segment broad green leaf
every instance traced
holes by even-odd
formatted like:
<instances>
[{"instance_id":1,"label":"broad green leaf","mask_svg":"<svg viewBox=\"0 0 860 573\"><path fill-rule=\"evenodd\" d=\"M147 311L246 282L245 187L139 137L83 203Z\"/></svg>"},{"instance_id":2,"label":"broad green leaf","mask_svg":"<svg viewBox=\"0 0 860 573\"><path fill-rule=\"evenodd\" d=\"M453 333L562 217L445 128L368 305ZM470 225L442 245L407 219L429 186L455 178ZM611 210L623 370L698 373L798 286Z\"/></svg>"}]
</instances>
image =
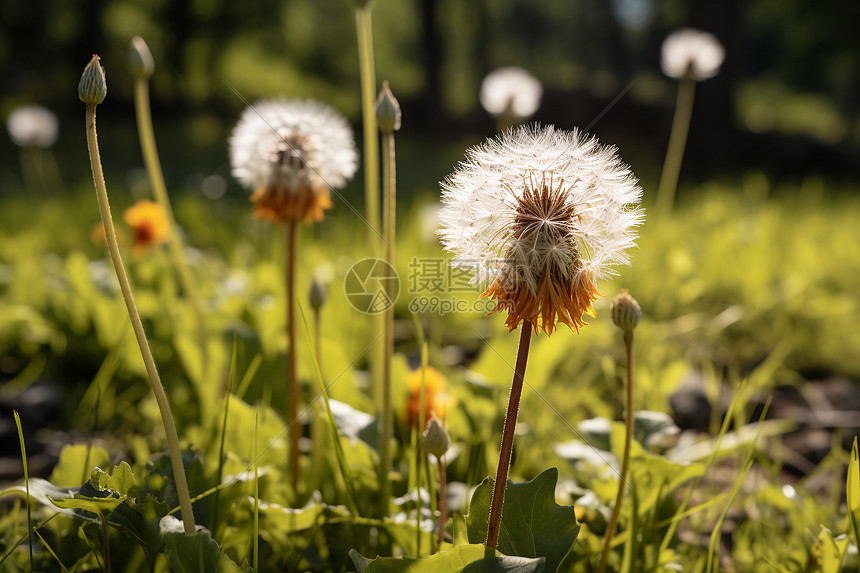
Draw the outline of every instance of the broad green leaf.
<instances>
[{"instance_id":1,"label":"broad green leaf","mask_svg":"<svg viewBox=\"0 0 860 573\"><path fill-rule=\"evenodd\" d=\"M92 468L97 466L102 467L110 463L110 456L106 449L99 446L91 446L87 453L87 444L66 444L61 451L58 464L54 467L49 481L53 484L63 487L79 487L91 472Z\"/></svg>"},{"instance_id":2,"label":"broad green leaf","mask_svg":"<svg viewBox=\"0 0 860 573\"><path fill-rule=\"evenodd\" d=\"M482 544L460 545L447 551L442 551L421 559L399 558L383 558L369 559L362 556L354 549L349 552L358 573L396 573L400 572L419 573L500 573L504 572L525 573L539 573L544 571L545 560L541 558L511 557L490 550Z\"/></svg>"},{"instance_id":3,"label":"broad green leaf","mask_svg":"<svg viewBox=\"0 0 860 573\"><path fill-rule=\"evenodd\" d=\"M846 495L849 519L854 533L856 546L860 547L860 459L858 459L858 438L855 436L851 452L847 478Z\"/></svg>"},{"instance_id":4,"label":"broad green leaf","mask_svg":"<svg viewBox=\"0 0 860 573\"><path fill-rule=\"evenodd\" d=\"M171 516L167 516L161 520L161 529L164 540L165 550L172 570L178 573L241 573L243 570L223 552L207 531L199 531L192 535L185 535L181 521Z\"/></svg>"},{"instance_id":5,"label":"broad green leaf","mask_svg":"<svg viewBox=\"0 0 860 573\"><path fill-rule=\"evenodd\" d=\"M268 526L275 527L280 533L301 531L309 529L326 517L347 517L349 513L344 506L331 506L323 504L314 504L301 509L288 508L278 504L259 501L259 514ZM249 501L253 508L254 499L249 497Z\"/></svg>"},{"instance_id":6,"label":"broad green leaf","mask_svg":"<svg viewBox=\"0 0 860 573\"><path fill-rule=\"evenodd\" d=\"M508 479L500 528L498 548L504 554L525 557L545 557L547 571L554 572L570 549L579 532L580 527L577 523L573 506L559 506L555 500L555 490L558 478L558 468L550 468L531 481L516 484ZM488 477L474 492L466 522L470 543L483 543L486 538L494 479Z\"/></svg>"}]
</instances>

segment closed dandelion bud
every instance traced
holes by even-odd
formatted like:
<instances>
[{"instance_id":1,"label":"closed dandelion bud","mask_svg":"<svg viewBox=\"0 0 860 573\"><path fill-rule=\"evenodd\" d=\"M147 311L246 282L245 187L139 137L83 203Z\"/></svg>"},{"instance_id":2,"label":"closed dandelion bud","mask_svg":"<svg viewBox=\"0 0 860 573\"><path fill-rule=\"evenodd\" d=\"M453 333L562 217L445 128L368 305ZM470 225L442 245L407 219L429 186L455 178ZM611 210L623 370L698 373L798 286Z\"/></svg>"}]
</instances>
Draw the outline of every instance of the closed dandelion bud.
<instances>
[{"instance_id":1,"label":"closed dandelion bud","mask_svg":"<svg viewBox=\"0 0 860 573\"><path fill-rule=\"evenodd\" d=\"M80 100L87 104L99 104L105 99L107 92L106 80L104 68L99 63L100 57L94 54L91 60L85 68L80 80L78 88L78 95Z\"/></svg>"},{"instance_id":2,"label":"closed dandelion bud","mask_svg":"<svg viewBox=\"0 0 860 573\"><path fill-rule=\"evenodd\" d=\"M400 129L401 123L401 110L399 104L390 89L388 81L384 81L376 103L376 113L377 123L380 131L385 134L390 134Z\"/></svg>"},{"instance_id":3,"label":"closed dandelion bud","mask_svg":"<svg viewBox=\"0 0 860 573\"><path fill-rule=\"evenodd\" d=\"M315 276L312 280L309 295L310 304L314 311L319 312L324 305L326 300L326 295L324 287L318 279Z\"/></svg>"},{"instance_id":4,"label":"closed dandelion bud","mask_svg":"<svg viewBox=\"0 0 860 573\"><path fill-rule=\"evenodd\" d=\"M613 301L612 310L612 314L613 322L626 334L630 334L637 325L642 316L642 311L640 306L636 300L625 289L620 292Z\"/></svg>"},{"instance_id":5,"label":"closed dandelion bud","mask_svg":"<svg viewBox=\"0 0 860 573\"><path fill-rule=\"evenodd\" d=\"M427 426L423 434L426 451L439 459L446 453L450 446L450 438L447 432L444 428L440 419L433 414L427 424Z\"/></svg>"},{"instance_id":6,"label":"closed dandelion bud","mask_svg":"<svg viewBox=\"0 0 860 573\"><path fill-rule=\"evenodd\" d=\"M141 77L144 79L148 79L153 75L155 66L152 54L146 42L139 36L135 36L130 42L127 60L130 68L135 77Z\"/></svg>"}]
</instances>

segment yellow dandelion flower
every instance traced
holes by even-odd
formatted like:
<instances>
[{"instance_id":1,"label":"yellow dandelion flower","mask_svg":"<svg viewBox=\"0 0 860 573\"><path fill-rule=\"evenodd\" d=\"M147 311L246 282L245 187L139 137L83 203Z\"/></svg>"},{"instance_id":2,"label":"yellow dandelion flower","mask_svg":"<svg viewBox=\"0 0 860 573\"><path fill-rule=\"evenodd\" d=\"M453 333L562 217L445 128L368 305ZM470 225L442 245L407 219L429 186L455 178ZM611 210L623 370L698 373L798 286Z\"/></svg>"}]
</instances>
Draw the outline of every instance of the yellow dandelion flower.
<instances>
[{"instance_id":1,"label":"yellow dandelion flower","mask_svg":"<svg viewBox=\"0 0 860 573\"><path fill-rule=\"evenodd\" d=\"M151 200L142 200L125 210L124 219L131 228L133 235L133 250L142 251L157 245L168 241L169 225L167 217L162 207Z\"/></svg>"}]
</instances>

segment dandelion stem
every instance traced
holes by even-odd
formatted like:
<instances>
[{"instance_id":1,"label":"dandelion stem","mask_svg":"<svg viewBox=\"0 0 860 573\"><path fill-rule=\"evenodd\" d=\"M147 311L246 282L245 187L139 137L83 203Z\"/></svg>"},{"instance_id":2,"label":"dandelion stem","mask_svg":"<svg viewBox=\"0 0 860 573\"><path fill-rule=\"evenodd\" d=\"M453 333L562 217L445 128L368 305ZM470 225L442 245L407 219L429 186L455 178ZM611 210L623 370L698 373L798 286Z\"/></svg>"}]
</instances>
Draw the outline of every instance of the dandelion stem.
<instances>
[{"instance_id":1,"label":"dandelion stem","mask_svg":"<svg viewBox=\"0 0 860 573\"><path fill-rule=\"evenodd\" d=\"M356 23L359 59L361 90L364 151L365 210L369 228L370 245L378 245L378 234L380 226L379 197L379 152L374 104L376 96L376 85L371 16L372 3L356 7Z\"/></svg>"},{"instance_id":2,"label":"dandelion stem","mask_svg":"<svg viewBox=\"0 0 860 573\"><path fill-rule=\"evenodd\" d=\"M196 532L190 497L183 464L177 431L168 400L159 376L133 296L128 278L122 262L110 209L100 158L96 128L96 104L88 103L86 107L86 127L88 148L95 187L109 251L144 362L146 369L164 425L185 532L190 535Z\"/></svg>"},{"instance_id":3,"label":"dandelion stem","mask_svg":"<svg viewBox=\"0 0 860 573\"><path fill-rule=\"evenodd\" d=\"M515 430L520 400L522 392L531 336L532 325L528 320L524 320L521 327L521 332L514 375L505 419L498 467L495 481L489 518L486 545L494 550L498 545L499 529L502 513L508 473L510 467Z\"/></svg>"},{"instance_id":4,"label":"dandelion stem","mask_svg":"<svg viewBox=\"0 0 860 573\"><path fill-rule=\"evenodd\" d=\"M311 426L311 435L313 446L311 453L311 478L309 491L313 491L319 488L322 481L324 455L326 450L326 439L325 408L319 393L314 400L313 416ZM320 377L323 377L322 368L322 356L321 335L322 325L320 308L314 308L314 351L320 371Z\"/></svg>"},{"instance_id":5,"label":"dandelion stem","mask_svg":"<svg viewBox=\"0 0 860 573\"><path fill-rule=\"evenodd\" d=\"M445 463L442 458L437 458L437 462L439 467L439 477L440 481L439 498L439 522L437 542L437 547L440 549L444 540L445 525L447 520L446 477L446 470Z\"/></svg>"},{"instance_id":6,"label":"dandelion stem","mask_svg":"<svg viewBox=\"0 0 860 573\"><path fill-rule=\"evenodd\" d=\"M389 476L391 461L391 442L393 434L392 393L392 372L394 305L394 290L393 277L386 280L386 292L391 299L385 314L385 327L382 396L382 437L380 445L381 451L381 480L380 495L383 511L387 515L391 490ZM395 224L396 220L396 174L394 136L392 132L382 134L383 151L384 215L385 260L393 269L394 263Z\"/></svg>"},{"instance_id":7,"label":"dandelion stem","mask_svg":"<svg viewBox=\"0 0 860 573\"><path fill-rule=\"evenodd\" d=\"M299 451L298 446L301 433L301 428L298 422L298 402L299 398L297 376L297 355L295 325L295 274L296 238L297 222L292 219L288 222L287 239L287 274L286 278L287 300L287 332L289 348L288 364L289 414L288 424L290 428L291 443L290 448L290 462L291 482L294 492L297 493L299 477Z\"/></svg>"},{"instance_id":8,"label":"dandelion stem","mask_svg":"<svg viewBox=\"0 0 860 573\"><path fill-rule=\"evenodd\" d=\"M666 155L657 194L656 207L659 213L668 213L671 209L675 196L692 114L695 91L695 81L689 73L680 79L674 116Z\"/></svg>"},{"instance_id":9,"label":"dandelion stem","mask_svg":"<svg viewBox=\"0 0 860 573\"><path fill-rule=\"evenodd\" d=\"M205 316L197 288L186 261L181 240L177 230L177 224L172 209L159 159L155 141L150 106L148 83L146 78L140 75L135 79L135 106L140 144L143 157L156 200L163 209L168 222L169 251L184 291L193 308L196 317L198 342L204 371L208 364L207 332L205 322Z\"/></svg>"},{"instance_id":10,"label":"dandelion stem","mask_svg":"<svg viewBox=\"0 0 860 573\"><path fill-rule=\"evenodd\" d=\"M626 414L626 429L621 471L615 505L605 533L605 539L603 551L598 573L604 573L607 566L607 561L612 541L618 522L627 484L626 478L629 472L630 458L634 422L633 411L633 386L632 363L632 345L633 335L631 331L624 333L624 339L626 350L627 380L626 387L626 399L627 403Z\"/></svg>"}]
</instances>

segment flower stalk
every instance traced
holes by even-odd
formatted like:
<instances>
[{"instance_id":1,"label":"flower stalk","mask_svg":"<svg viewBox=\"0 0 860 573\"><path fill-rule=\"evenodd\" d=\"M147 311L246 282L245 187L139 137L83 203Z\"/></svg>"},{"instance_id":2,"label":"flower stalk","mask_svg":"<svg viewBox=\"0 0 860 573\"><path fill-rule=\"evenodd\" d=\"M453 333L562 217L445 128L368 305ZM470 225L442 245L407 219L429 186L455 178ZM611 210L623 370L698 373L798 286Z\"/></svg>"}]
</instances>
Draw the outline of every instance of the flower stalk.
<instances>
[{"instance_id":1,"label":"flower stalk","mask_svg":"<svg viewBox=\"0 0 860 573\"><path fill-rule=\"evenodd\" d=\"M376 87L375 65L373 45L371 13L372 9L372 2L358 2L356 8L356 24L359 60L361 91L364 152L365 211L369 228L370 245L378 245L380 227L379 166L379 145L377 137L377 127L374 106Z\"/></svg>"},{"instance_id":2,"label":"flower stalk","mask_svg":"<svg viewBox=\"0 0 860 573\"><path fill-rule=\"evenodd\" d=\"M188 486L183 465L178 435L167 397L159 376L133 296L130 284L121 257L110 209L99 152L96 125L96 107L106 96L106 85L104 71L99 62L99 57L95 54L83 73L79 87L79 97L86 105L86 130L88 149L96 193L109 251L133 328L164 425L185 532L188 536L195 532L195 525Z\"/></svg>"},{"instance_id":3,"label":"flower stalk","mask_svg":"<svg viewBox=\"0 0 860 573\"><path fill-rule=\"evenodd\" d=\"M626 367L627 371L626 388L626 418L624 450L617 494L615 504L605 534L604 546L598 572L602 573L606 571L608 556L611 549L611 544L618 522L627 485L627 477L629 473L630 459L634 423L633 408L633 366L632 353L633 331L641 317L642 311L637 301L624 290L614 300L612 311L613 321L623 332L626 354Z\"/></svg>"},{"instance_id":4,"label":"flower stalk","mask_svg":"<svg viewBox=\"0 0 860 573\"><path fill-rule=\"evenodd\" d=\"M286 283L287 312L286 321L289 350L288 363L289 417L288 422L290 429L290 466L291 484L295 493L297 493L299 478L299 440L301 436L301 427L298 421L298 402L299 398L297 374L297 354L295 320L295 270L297 222L291 219L287 225L287 260Z\"/></svg>"},{"instance_id":5,"label":"flower stalk","mask_svg":"<svg viewBox=\"0 0 860 573\"><path fill-rule=\"evenodd\" d=\"M396 165L394 132L400 128L400 107L385 81L375 105L376 119L382 138L382 157L384 194L383 199L385 258L390 267L394 268L394 254L396 211ZM389 474L391 464L391 441L393 436L392 385L393 328L394 324L394 303L393 298L385 312L384 333L384 354L382 368L382 409L380 471L381 484L380 491L381 506L386 515L391 493ZM386 282L386 291L390 298L394 296L394 279L390 277Z\"/></svg>"},{"instance_id":6,"label":"flower stalk","mask_svg":"<svg viewBox=\"0 0 860 573\"><path fill-rule=\"evenodd\" d=\"M514 437L520 400L522 392L532 330L532 324L527 320L522 323L516 363L507 410L505 417L498 467L494 484L486 543L487 547L494 549L498 546L499 528L501 519L509 469L511 461Z\"/></svg>"},{"instance_id":7,"label":"flower stalk","mask_svg":"<svg viewBox=\"0 0 860 573\"><path fill-rule=\"evenodd\" d=\"M695 92L695 82L691 74L687 73L680 80L678 87L677 99L669 141L659 184L656 205L657 211L664 214L671 211L675 196L689 130L692 114Z\"/></svg>"},{"instance_id":8,"label":"flower stalk","mask_svg":"<svg viewBox=\"0 0 860 573\"><path fill-rule=\"evenodd\" d=\"M134 77L134 97L139 139L144 162L156 200L162 208L168 220L168 236L169 252L184 292L192 306L195 315L198 341L204 370L208 367L208 339L205 321L205 315L196 284L188 267L174 214L170 202L157 150L151 114L148 81L154 70L154 64L150 51L141 37L134 37L131 42L129 60Z\"/></svg>"}]
</instances>

